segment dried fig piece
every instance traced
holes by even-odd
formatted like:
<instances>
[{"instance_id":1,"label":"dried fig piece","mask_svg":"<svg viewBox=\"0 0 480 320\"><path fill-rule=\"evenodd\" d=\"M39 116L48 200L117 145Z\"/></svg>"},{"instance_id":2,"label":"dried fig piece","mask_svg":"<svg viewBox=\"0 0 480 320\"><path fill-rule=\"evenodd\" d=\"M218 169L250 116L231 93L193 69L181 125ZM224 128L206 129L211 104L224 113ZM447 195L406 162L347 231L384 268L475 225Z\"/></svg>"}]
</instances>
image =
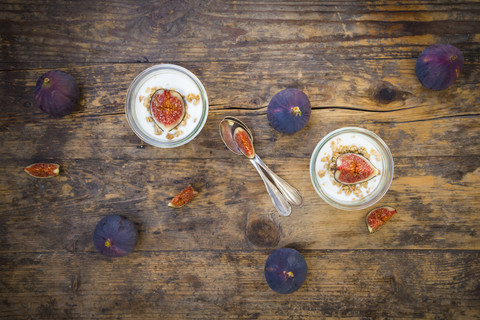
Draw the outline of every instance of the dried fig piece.
<instances>
[{"instance_id":1,"label":"dried fig piece","mask_svg":"<svg viewBox=\"0 0 480 320\"><path fill-rule=\"evenodd\" d=\"M371 210L366 217L366 221L369 232L371 233L376 231L386 223L397 211L393 208L388 206L383 206L385 207L381 207Z\"/></svg>"},{"instance_id":2,"label":"dried fig piece","mask_svg":"<svg viewBox=\"0 0 480 320\"><path fill-rule=\"evenodd\" d=\"M186 106L183 97L177 92L173 90L160 89L153 94L150 103L150 108L153 120L163 132L169 132L181 123L186 113Z\"/></svg>"},{"instance_id":3,"label":"dried fig piece","mask_svg":"<svg viewBox=\"0 0 480 320\"><path fill-rule=\"evenodd\" d=\"M335 180L342 184L349 185L355 184L362 183L369 180L378 175L379 175L380 171L376 168L375 168L371 162L360 154L352 153L341 154L336 160L334 175Z\"/></svg>"},{"instance_id":4,"label":"dried fig piece","mask_svg":"<svg viewBox=\"0 0 480 320\"><path fill-rule=\"evenodd\" d=\"M31 176L37 178L49 178L57 176L59 174L59 170L60 166L58 164L52 163L34 163L24 168L24 171Z\"/></svg>"},{"instance_id":5,"label":"dried fig piece","mask_svg":"<svg viewBox=\"0 0 480 320\"><path fill-rule=\"evenodd\" d=\"M198 193L193 189L191 185L190 185L185 188L172 199L168 204L169 207L178 208L179 208L183 206L191 201L195 198Z\"/></svg>"}]
</instances>

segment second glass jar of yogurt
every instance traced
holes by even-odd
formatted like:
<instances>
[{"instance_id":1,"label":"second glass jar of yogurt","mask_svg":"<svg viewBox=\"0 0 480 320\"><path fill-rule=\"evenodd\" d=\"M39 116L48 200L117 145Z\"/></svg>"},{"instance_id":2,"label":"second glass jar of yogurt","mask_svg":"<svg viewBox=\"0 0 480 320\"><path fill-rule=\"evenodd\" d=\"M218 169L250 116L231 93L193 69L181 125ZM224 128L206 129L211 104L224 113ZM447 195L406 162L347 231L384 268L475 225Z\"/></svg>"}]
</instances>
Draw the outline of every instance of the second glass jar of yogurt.
<instances>
[{"instance_id":1,"label":"second glass jar of yogurt","mask_svg":"<svg viewBox=\"0 0 480 320\"><path fill-rule=\"evenodd\" d=\"M318 143L313 152L310 163L310 174L313 185L315 189L322 199L334 207L345 210L356 210L365 208L372 205L382 198L389 188L393 179L394 167L393 159L389 149L382 139L372 132L363 128L349 127L345 127L334 131L328 134ZM379 170L379 174L368 181L356 184L343 184L335 180L334 175L336 158L341 155L346 153L354 153L359 154L371 162L372 165Z\"/></svg>"}]
</instances>

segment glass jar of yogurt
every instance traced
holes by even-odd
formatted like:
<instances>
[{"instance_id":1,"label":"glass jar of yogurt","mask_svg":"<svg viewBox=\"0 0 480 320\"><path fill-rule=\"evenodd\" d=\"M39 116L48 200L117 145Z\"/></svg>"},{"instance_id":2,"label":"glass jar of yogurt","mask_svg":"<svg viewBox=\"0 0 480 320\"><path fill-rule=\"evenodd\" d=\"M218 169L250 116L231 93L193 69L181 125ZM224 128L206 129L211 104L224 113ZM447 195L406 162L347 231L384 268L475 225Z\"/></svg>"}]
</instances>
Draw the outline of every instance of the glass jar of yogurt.
<instances>
[{"instance_id":1,"label":"glass jar of yogurt","mask_svg":"<svg viewBox=\"0 0 480 320\"><path fill-rule=\"evenodd\" d=\"M128 122L136 135L145 142L157 147L168 148L178 147L187 143L194 139L200 132L205 124L208 114L209 107L207 94L203 85L197 77L191 72L183 67L171 64L161 64L150 67L139 74L132 82L127 92L126 103L126 114ZM150 102L152 94L159 89L164 89L173 90L179 93L184 99L186 107L186 113L182 122L175 128L169 132L162 132L159 127L155 124L150 111Z\"/></svg>"},{"instance_id":2,"label":"glass jar of yogurt","mask_svg":"<svg viewBox=\"0 0 480 320\"><path fill-rule=\"evenodd\" d=\"M328 134L318 143L313 152L310 163L310 175L314 188L321 198L334 207L345 210L356 210L366 208L372 205L381 199L389 188L393 179L394 165L392 156L387 146L382 139L372 132L362 128L349 127L336 130ZM361 183L350 185L342 184L334 179L335 162L337 157L345 153L356 153L365 157L373 166L379 170L379 174L371 179Z\"/></svg>"}]
</instances>

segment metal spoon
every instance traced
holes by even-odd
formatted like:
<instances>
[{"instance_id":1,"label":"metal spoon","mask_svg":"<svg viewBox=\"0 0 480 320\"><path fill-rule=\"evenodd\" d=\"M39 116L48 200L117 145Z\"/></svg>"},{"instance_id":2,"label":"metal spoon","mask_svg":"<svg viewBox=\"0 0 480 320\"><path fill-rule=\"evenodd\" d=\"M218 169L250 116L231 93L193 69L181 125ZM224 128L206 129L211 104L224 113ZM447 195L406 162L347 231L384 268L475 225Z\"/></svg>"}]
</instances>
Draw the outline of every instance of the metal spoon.
<instances>
[{"instance_id":1,"label":"metal spoon","mask_svg":"<svg viewBox=\"0 0 480 320\"><path fill-rule=\"evenodd\" d=\"M273 172L261 159L257 154L254 159L259 166L263 168L265 172L283 195L284 195L288 202L294 206L299 207L303 206L303 199L299 191L286 182L286 181ZM240 155L244 154L238 149L238 148L233 138L233 133L235 129L239 126L243 128L249 135L253 146L253 135L250 129L240 120L231 116L227 116L221 121L220 126L221 133L225 143L225 139L229 140L229 145L226 146L233 152ZM228 130L229 126L231 130Z\"/></svg>"},{"instance_id":2,"label":"metal spoon","mask_svg":"<svg viewBox=\"0 0 480 320\"><path fill-rule=\"evenodd\" d=\"M280 215L285 216L290 215L292 209L289 203L274 184L267 178L262 170L256 162L251 158L249 158L252 163L257 170L262 179L271 198L273 203ZM242 155L243 153L241 152L233 138L232 128L234 128L233 130L240 128L246 132L238 123L234 122L230 122L230 120L223 120L220 124L220 133L223 141L228 148L233 152L237 154Z\"/></svg>"},{"instance_id":3,"label":"metal spoon","mask_svg":"<svg viewBox=\"0 0 480 320\"><path fill-rule=\"evenodd\" d=\"M236 154L240 155L244 154L238 146L233 137L234 133L237 128L243 129L249 136L251 143L252 154L246 155L250 160L257 170L262 178L269 192L269 186L275 196L276 190L281 193L280 201L280 203L283 197L289 203L295 206L301 206L303 203L303 199L299 192L276 174L269 168L265 164L254 151L253 144L253 135L249 128L241 121L233 117L225 117L220 123L220 132L222 139L229 150L230 150ZM261 166L270 179L266 178L262 170L258 170ZM275 205L275 200L272 196L272 200ZM287 215L283 213L279 211L283 215ZM273 188L272 185L272 180L273 182Z\"/></svg>"}]
</instances>

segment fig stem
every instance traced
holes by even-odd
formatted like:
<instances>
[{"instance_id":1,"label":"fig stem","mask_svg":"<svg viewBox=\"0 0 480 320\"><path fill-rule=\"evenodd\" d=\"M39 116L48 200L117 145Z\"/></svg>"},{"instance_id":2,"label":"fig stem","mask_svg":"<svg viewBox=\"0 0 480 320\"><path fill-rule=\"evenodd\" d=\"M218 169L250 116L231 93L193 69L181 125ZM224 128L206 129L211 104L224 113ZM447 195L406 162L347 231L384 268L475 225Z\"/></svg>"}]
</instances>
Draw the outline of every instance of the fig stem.
<instances>
[{"instance_id":1,"label":"fig stem","mask_svg":"<svg viewBox=\"0 0 480 320\"><path fill-rule=\"evenodd\" d=\"M111 240L109 239L107 239L104 244L106 247L111 247Z\"/></svg>"},{"instance_id":2,"label":"fig stem","mask_svg":"<svg viewBox=\"0 0 480 320\"><path fill-rule=\"evenodd\" d=\"M51 85L50 80L49 78L45 78L43 82L43 86L48 87L52 86Z\"/></svg>"},{"instance_id":3,"label":"fig stem","mask_svg":"<svg viewBox=\"0 0 480 320\"><path fill-rule=\"evenodd\" d=\"M291 108L291 113L296 116L301 116L301 109L297 106Z\"/></svg>"},{"instance_id":4,"label":"fig stem","mask_svg":"<svg viewBox=\"0 0 480 320\"><path fill-rule=\"evenodd\" d=\"M450 58L450 59L452 62L456 60L458 58L457 55L452 55Z\"/></svg>"},{"instance_id":5,"label":"fig stem","mask_svg":"<svg viewBox=\"0 0 480 320\"><path fill-rule=\"evenodd\" d=\"M283 275L285 278L286 279L293 278L294 276L293 272L292 271L288 271L287 273L287 271L283 271Z\"/></svg>"}]
</instances>

